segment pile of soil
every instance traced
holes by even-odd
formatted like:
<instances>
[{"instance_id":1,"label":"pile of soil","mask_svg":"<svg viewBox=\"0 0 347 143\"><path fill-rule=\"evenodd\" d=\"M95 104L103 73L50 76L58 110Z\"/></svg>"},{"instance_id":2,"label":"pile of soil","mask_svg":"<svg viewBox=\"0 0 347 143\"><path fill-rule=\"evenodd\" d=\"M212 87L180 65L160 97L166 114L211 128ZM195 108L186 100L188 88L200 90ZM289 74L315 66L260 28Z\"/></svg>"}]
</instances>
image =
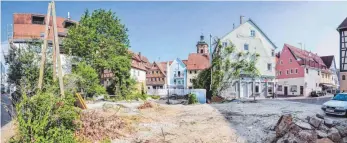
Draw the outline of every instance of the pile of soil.
<instances>
[{"instance_id":1,"label":"pile of soil","mask_svg":"<svg viewBox=\"0 0 347 143\"><path fill-rule=\"evenodd\" d=\"M146 101L146 102L139 106L138 109L142 109L153 108L159 106L157 104L152 102Z\"/></svg>"},{"instance_id":2,"label":"pile of soil","mask_svg":"<svg viewBox=\"0 0 347 143\"><path fill-rule=\"evenodd\" d=\"M91 110L83 111L80 118L81 124L82 125L80 129L75 132L75 135L79 137L81 140L85 140L95 142L107 139L116 139L118 138L127 136L127 133L133 132L130 123L125 119L124 119L117 115L117 111L115 110L107 110L107 113L105 110L95 109L96 110Z\"/></svg>"}]
</instances>

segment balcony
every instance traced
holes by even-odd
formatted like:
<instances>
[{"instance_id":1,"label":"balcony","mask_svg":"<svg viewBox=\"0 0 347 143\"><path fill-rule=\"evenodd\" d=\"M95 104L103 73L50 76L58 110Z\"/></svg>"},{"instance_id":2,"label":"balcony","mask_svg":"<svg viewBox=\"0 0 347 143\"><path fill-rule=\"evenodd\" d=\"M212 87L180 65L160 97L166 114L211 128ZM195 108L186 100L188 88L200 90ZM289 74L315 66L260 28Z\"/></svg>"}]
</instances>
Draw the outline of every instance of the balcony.
<instances>
[{"instance_id":1,"label":"balcony","mask_svg":"<svg viewBox=\"0 0 347 143\"><path fill-rule=\"evenodd\" d=\"M184 78L184 74L180 74L178 75L174 74L174 78L179 79L180 78Z\"/></svg>"}]
</instances>

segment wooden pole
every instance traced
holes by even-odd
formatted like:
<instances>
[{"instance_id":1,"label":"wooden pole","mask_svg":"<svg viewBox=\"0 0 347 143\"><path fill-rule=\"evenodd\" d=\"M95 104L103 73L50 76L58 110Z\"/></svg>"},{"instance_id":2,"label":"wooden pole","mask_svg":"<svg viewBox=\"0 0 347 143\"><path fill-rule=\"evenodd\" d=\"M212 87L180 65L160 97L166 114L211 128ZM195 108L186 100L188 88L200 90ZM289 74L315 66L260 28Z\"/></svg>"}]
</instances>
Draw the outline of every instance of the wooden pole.
<instances>
[{"instance_id":1,"label":"wooden pole","mask_svg":"<svg viewBox=\"0 0 347 143\"><path fill-rule=\"evenodd\" d=\"M57 57L58 71L59 85L60 87L61 97L64 98L64 89L62 73L62 68L61 64L60 51L58 37L58 33L56 17L55 4L54 0L53 2L52 0L52 8L53 24L53 28L55 44L56 53Z\"/></svg>"},{"instance_id":2,"label":"wooden pole","mask_svg":"<svg viewBox=\"0 0 347 143\"><path fill-rule=\"evenodd\" d=\"M44 38L44 42L41 52L41 63L39 77L38 88L41 89L42 89L43 77L44 72L44 68L46 56L47 43L48 37L49 24L51 12L51 3L49 3L48 8L46 19L45 33Z\"/></svg>"},{"instance_id":3,"label":"wooden pole","mask_svg":"<svg viewBox=\"0 0 347 143\"><path fill-rule=\"evenodd\" d=\"M53 59L52 57L53 63L53 80L55 83L56 79L56 59L57 61L56 55L55 40L51 40L53 41L52 45Z\"/></svg>"}]
</instances>

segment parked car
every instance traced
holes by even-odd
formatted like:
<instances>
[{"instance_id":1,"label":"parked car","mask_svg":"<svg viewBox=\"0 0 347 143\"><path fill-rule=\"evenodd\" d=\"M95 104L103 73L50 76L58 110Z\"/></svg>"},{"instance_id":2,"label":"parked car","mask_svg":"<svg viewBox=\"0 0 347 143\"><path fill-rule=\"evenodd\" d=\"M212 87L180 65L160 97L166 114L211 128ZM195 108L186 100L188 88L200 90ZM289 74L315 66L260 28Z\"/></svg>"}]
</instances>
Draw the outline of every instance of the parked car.
<instances>
[{"instance_id":1,"label":"parked car","mask_svg":"<svg viewBox=\"0 0 347 143\"><path fill-rule=\"evenodd\" d=\"M324 103L321 108L326 114L341 115L346 116L347 118L347 93L339 93L330 100Z\"/></svg>"},{"instance_id":2,"label":"parked car","mask_svg":"<svg viewBox=\"0 0 347 143\"><path fill-rule=\"evenodd\" d=\"M312 91L310 94L311 97L316 97L323 96L323 93L320 91Z\"/></svg>"}]
</instances>

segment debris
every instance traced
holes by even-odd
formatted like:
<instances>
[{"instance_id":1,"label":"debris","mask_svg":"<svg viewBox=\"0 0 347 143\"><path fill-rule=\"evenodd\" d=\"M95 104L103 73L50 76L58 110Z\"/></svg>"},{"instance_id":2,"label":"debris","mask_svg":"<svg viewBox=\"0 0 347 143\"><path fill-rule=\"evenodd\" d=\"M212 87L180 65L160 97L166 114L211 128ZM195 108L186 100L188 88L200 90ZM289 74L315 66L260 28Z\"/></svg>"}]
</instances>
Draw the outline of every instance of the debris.
<instances>
[{"instance_id":1,"label":"debris","mask_svg":"<svg viewBox=\"0 0 347 143\"><path fill-rule=\"evenodd\" d=\"M285 114L287 115L282 115L278 121L276 125L275 132L276 130L276 136L279 137L284 135L289 131L290 127L290 126L292 123L292 118L291 114Z\"/></svg>"},{"instance_id":2,"label":"debris","mask_svg":"<svg viewBox=\"0 0 347 143\"><path fill-rule=\"evenodd\" d=\"M328 133L328 138L335 142L338 142L341 138L341 137L337 129L335 128L331 128Z\"/></svg>"},{"instance_id":3,"label":"debris","mask_svg":"<svg viewBox=\"0 0 347 143\"><path fill-rule=\"evenodd\" d=\"M330 119L326 118L325 120L324 118L324 125L325 125L330 128L334 126L333 121Z\"/></svg>"},{"instance_id":4,"label":"debris","mask_svg":"<svg viewBox=\"0 0 347 143\"><path fill-rule=\"evenodd\" d=\"M94 109L96 110L91 110L83 111L81 117L81 128L74 133L78 136L83 140L89 140L93 142L101 141L102 140L106 138L114 139L125 136L127 132L131 132L130 124L125 120L117 115L117 111L113 112L109 110L106 112L102 110L100 110Z\"/></svg>"},{"instance_id":5,"label":"debris","mask_svg":"<svg viewBox=\"0 0 347 143\"><path fill-rule=\"evenodd\" d=\"M310 124L316 128L318 128L320 124L321 124L323 120L316 117L311 117L309 121Z\"/></svg>"},{"instance_id":6,"label":"debris","mask_svg":"<svg viewBox=\"0 0 347 143\"><path fill-rule=\"evenodd\" d=\"M152 102L146 101L146 102L139 106L138 109L142 109L153 108L159 106L157 104Z\"/></svg>"},{"instance_id":7,"label":"debris","mask_svg":"<svg viewBox=\"0 0 347 143\"><path fill-rule=\"evenodd\" d=\"M321 130L317 130L316 133L317 131L318 138L326 138L328 136L327 133Z\"/></svg>"},{"instance_id":8,"label":"debris","mask_svg":"<svg viewBox=\"0 0 347 143\"><path fill-rule=\"evenodd\" d=\"M311 125L305 122L301 121L298 121L294 123L297 125L302 129L307 130L311 130L312 129Z\"/></svg>"},{"instance_id":9,"label":"debris","mask_svg":"<svg viewBox=\"0 0 347 143\"><path fill-rule=\"evenodd\" d=\"M320 114L316 114L316 118L317 117L321 119L324 119L324 116Z\"/></svg>"}]
</instances>

